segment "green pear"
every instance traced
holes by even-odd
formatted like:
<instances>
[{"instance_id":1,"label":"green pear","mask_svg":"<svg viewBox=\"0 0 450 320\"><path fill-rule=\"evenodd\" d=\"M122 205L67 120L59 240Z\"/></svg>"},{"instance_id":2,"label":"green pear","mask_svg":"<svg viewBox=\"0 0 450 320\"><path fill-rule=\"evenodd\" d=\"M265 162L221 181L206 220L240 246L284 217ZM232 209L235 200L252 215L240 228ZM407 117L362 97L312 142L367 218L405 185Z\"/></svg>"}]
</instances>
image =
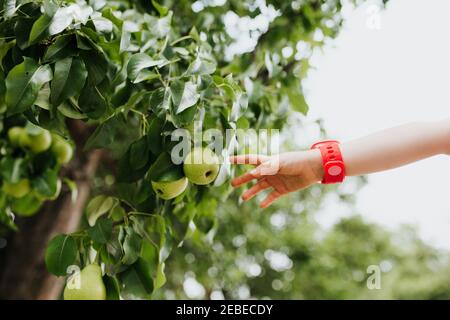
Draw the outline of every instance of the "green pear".
<instances>
[{"instance_id":1,"label":"green pear","mask_svg":"<svg viewBox=\"0 0 450 320\"><path fill-rule=\"evenodd\" d=\"M202 148L198 147L192 149L190 153L187 156L184 161L183 169L186 176L192 183L199 185L206 185L214 181L217 176L219 172L219 159L215 153L211 150L207 148Z\"/></svg>"},{"instance_id":2,"label":"green pear","mask_svg":"<svg viewBox=\"0 0 450 320\"><path fill-rule=\"evenodd\" d=\"M55 140L55 136L54 135L53 142L51 148L51 150L57 159L58 164L65 164L67 163L72 159L73 155L73 149L71 145L66 141L58 136Z\"/></svg>"},{"instance_id":3,"label":"green pear","mask_svg":"<svg viewBox=\"0 0 450 320\"><path fill-rule=\"evenodd\" d=\"M19 137L19 146L23 148L23 149L27 149L29 148L31 144L31 140L29 135L26 131L25 129L24 129Z\"/></svg>"},{"instance_id":4,"label":"green pear","mask_svg":"<svg viewBox=\"0 0 450 320\"><path fill-rule=\"evenodd\" d=\"M29 146L30 150L34 153L40 153L45 151L49 149L52 143L52 138L50 133L48 130L42 129L38 134L34 135L29 135Z\"/></svg>"},{"instance_id":5,"label":"green pear","mask_svg":"<svg viewBox=\"0 0 450 320\"><path fill-rule=\"evenodd\" d=\"M157 195L159 197L164 200L172 199L183 193L187 187L188 183L187 177L180 178L182 179L171 181L152 181L152 185L153 189Z\"/></svg>"},{"instance_id":6,"label":"green pear","mask_svg":"<svg viewBox=\"0 0 450 320\"><path fill-rule=\"evenodd\" d=\"M79 274L74 275L68 279L64 292L64 300L106 300L106 289L102 279L102 272L100 266L95 264L87 265Z\"/></svg>"},{"instance_id":7,"label":"green pear","mask_svg":"<svg viewBox=\"0 0 450 320\"><path fill-rule=\"evenodd\" d=\"M38 212L38 211L41 207L43 203L43 202L34 195L33 192L29 192L23 197L22 198L13 200L11 206L12 211L19 216L27 217L32 216Z\"/></svg>"},{"instance_id":8,"label":"green pear","mask_svg":"<svg viewBox=\"0 0 450 320\"><path fill-rule=\"evenodd\" d=\"M7 194L11 196L16 198L20 198L24 197L27 193L29 193L31 188L30 185L30 181L27 179L22 179L15 183L12 183L5 181L3 185L3 191Z\"/></svg>"},{"instance_id":9,"label":"green pear","mask_svg":"<svg viewBox=\"0 0 450 320\"><path fill-rule=\"evenodd\" d=\"M8 131L7 135L9 140L13 146L19 146L20 138L25 132L26 135L25 129L21 127L15 126L17 127L11 127Z\"/></svg>"}]
</instances>

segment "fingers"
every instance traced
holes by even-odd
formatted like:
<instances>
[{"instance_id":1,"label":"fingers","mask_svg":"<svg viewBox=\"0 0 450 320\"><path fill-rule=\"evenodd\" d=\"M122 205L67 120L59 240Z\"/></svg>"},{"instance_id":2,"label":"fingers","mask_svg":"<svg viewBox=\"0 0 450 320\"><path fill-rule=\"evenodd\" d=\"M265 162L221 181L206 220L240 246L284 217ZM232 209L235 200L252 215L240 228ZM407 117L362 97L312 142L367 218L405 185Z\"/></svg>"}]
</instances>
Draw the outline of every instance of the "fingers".
<instances>
[{"instance_id":1,"label":"fingers","mask_svg":"<svg viewBox=\"0 0 450 320\"><path fill-rule=\"evenodd\" d=\"M262 179L254 185L249 189L242 194L242 199L245 201L247 201L251 199L256 195L262 191L266 189L270 188L270 184L264 179Z\"/></svg>"},{"instance_id":2,"label":"fingers","mask_svg":"<svg viewBox=\"0 0 450 320\"><path fill-rule=\"evenodd\" d=\"M266 208L270 205L276 200L282 196L283 195L279 192L275 190L274 190L260 203L260 207L262 208Z\"/></svg>"},{"instance_id":3,"label":"fingers","mask_svg":"<svg viewBox=\"0 0 450 320\"><path fill-rule=\"evenodd\" d=\"M264 176L273 175L274 175L278 172L279 168L278 163L277 163L270 161L266 161L254 169L240 176L233 179L231 183L233 187L238 187L255 179L258 179Z\"/></svg>"},{"instance_id":4,"label":"fingers","mask_svg":"<svg viewBox=\"0 0 450 320\"><path fill-rule=\"evenodd\" d=\"M231 185L234 187L238 187L251 181L257 178L249 172L247 172L247 173L235 178L231 181Z\"/></svg>"},{"instance_id":5,"label":"fingers","mask_svg":"<svg viewBox=\"0 0 450 320\"><path fill-rule=\"evenodd\" d=\"M230 162L234 164L244 164L259 165L265 161L268 160L268 156L261 155L255 154L246 154L242 155L238 155L230 156Z\"/></svg>"}]
</instances>

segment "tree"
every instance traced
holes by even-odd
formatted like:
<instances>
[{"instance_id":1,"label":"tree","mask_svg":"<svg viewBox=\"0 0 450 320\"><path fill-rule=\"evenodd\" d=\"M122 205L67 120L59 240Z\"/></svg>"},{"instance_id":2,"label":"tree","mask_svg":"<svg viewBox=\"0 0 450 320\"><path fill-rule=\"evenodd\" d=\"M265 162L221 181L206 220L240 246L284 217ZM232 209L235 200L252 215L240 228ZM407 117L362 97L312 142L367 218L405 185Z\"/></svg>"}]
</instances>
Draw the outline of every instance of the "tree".
<instances>
[{"instance_id":1,"label":"tree","mask_svg":"<svg viewBox=\"0 0 450 320\"><path fill-rule=\"evenodd\" d=\"M234 299L263 298L278 299L449 299L448 277L450 268L448 252L436 249L426 244L419 238L415 229L406 226L394 232L372 223L368 223L359 216L354 214L339 221L327 231L315 222L316 208L323 199L319 196L316 204L310 202L305 204L308 193L292 195L278 202L263 212L256 210L256 205L251 202L237 209L231 201L217 213L224 223L220 224L216 237L208 242L194 232L183 247L173 253L166 262L166 272L171 275L166 284L156 295L159 299L218 298ZM372 276L379 276L379 287L370 286Z\"/></svg>"},{"instance_id":2,"label":"tree","mask_svg":"<svg viewBox=\"0 0 450 320\"><path fill-rule=\"evenodd\" d=\"M104 280L109 299L151 298L153 292L165 283L165 261L193 231L197 237L207 238L216 233L223 221L218 221L216 213L229 197L231 190L226 181L234 172L224 164L214 185L200 186L192 184L173 200L162 201L151 188L151 180L175 181L183 177L182 164L174 164L169 155L176 144L170 134L180 127L196 132L195 122L203 129L231 130L242 129L282 129L292 111L307 114L308 108L301 89L301 81L308 71L310 54L327 39L335 37L342 23L340 1L270 1L264 2L231 0L219 6L207 1L192 1L104 0L55 1L0 0L0 89L1 161L0 222L10 230L20 229L23 233L9 235L11 243L3 257L0 292L9 292L12 297L54 298L62 287L42 270L45 244L52 238L45 253L46 268L56 276L66 276L71 266L101 263L105 266ZM17 145L7 134L12 127L24 128L27 138L47 129L51 133L53 146L62 141L66 147L53 147L37 153L25 145ZM245 53L233 52L239 40L230 30L232 22L251 23L244 35L250 44ZM8 193L6 185L24 180L29 180L30 192L19 199ZM33 277L28 268L40 269L42 281ZM73 147L77 148L74 158L68 165L64 164ZM13 220L20 213L32 218ZM231 138L224 147L226 156ZM74 231L80 219L80 229Z\"/></svg>"}]
</instances>

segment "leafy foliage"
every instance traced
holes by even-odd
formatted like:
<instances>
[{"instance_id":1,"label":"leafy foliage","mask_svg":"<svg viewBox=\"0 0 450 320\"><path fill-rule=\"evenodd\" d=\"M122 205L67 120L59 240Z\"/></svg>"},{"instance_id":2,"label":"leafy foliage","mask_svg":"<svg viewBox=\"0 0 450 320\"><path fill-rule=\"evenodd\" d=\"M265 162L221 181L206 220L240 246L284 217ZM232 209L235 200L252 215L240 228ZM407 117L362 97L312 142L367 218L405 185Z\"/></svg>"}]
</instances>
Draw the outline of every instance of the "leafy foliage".
<instances>
[{"instance_id":1,"label":"leafy foliage","mask_svg":"<svg viewBox=\"0 0 450 320\"><path fill-rule=\"evenodd\" d=\"M435 249L424 243L417 235L417 230L407 226L391 232L378 225L366 222L356 214L342 219L329 229L321 228L315 218L316 204L303 205L309 194L293 194L287 199L282 200L263 212L258 211L255 204L249 203L237 208L230 202L217 213L224 221L217 231L219 235L210 243L199 237L196 230L184 246L173 253L166 263L166 272L171 275L164 289L155 294L158 299L216 298L237 299L257 298L286 299L449 299L448 279L450 268L448 252ZM374 266L380 269L380 288L371 290L367 284L374 274L368 266ZM196 288L202 288L194 291L189 287L192 282L197 282Z\"/></svg>"},{"instance_id":2,"label":"leafy foliage","mask_svg":"<svg viewBox=\"0 0 450 320\"><path fill-rule=\"evenodd\" d=\"M68 121L81 121L96 128L84 146L84 152L103 147L117 164L117 173L113 182L99 186L97 194L87 206L83 229L74 234L59 236L50 241L46 258L48 270L62 277L69 264L103 263L109 297L132 299L150 298L166 281L164 273L166 258L193 234L206 239L219 231L216 211L231 192L230 187L224 183L232 171L222 168L223 173L213 186L191 186L174 200L162 201L153 192L150 181L156 177L177 179L180 167L171 163L169 155L174 145L169 136L176 128L192 128L193 121L199 121L203 129L270 128L282 128L289 114L295 111L306 114L308 107L301 91L301 80L307 73L309 66L308 60L314 48L320 47L327 38L336 36L342 22L340 1L332 0L323 5L318 1L269 1L265 4L249 1L230 0L221 6L210 6L204 1L201 15L192 11L191 1L97 0L34 1L22 0L0 0L0 78L1 162L0 221L13 228L14 202L27 203L28 197L15 200L5 194L4 185L24 177L30 178L33 191L42 195L38 204L55 197L60 165L51 151L35 155L28 150L14 147L5 133L14 126L45 128L56 134L69 138ZM230 49L237 44L237 37L229 32L225 16L266 22L247 32L255 46L237 54Z\"/></svg>"}]
</instances>

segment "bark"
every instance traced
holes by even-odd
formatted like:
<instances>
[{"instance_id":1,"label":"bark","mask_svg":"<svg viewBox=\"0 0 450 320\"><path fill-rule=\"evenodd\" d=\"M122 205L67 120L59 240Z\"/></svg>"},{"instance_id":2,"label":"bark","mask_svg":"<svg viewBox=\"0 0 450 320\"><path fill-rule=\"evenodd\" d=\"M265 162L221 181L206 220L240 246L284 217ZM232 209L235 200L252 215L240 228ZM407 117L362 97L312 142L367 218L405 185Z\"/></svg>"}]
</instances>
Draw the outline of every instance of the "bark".
<instances>
[{"instance_id":1,"label":"bark","mask_svg":"<svg viewBox=\"0 0 450 320\"><path fill-rule=\"evenodd\" d=\"M77 152L76 157L62 175L70 177L77 183L78 191L78 197L73 202L69 190L64 190L57 200L45 203L43 207L35 216L18 220L19 231L11 235L8 240L6 248L2 250L2 260L0 274L0 299L26 299L51 300L59 298L62 289L64 285L64 278L51 275L46 270L44 259L46 247L49 241L57 234L74 232L77 228L81 218L85 204L89 197L91 181L103 155L99 149L88 154ZM77 150L82 150L82 145L91 131L79 122L72 122L68 124L77 145Z\"/></svg>"}]
</instances>

